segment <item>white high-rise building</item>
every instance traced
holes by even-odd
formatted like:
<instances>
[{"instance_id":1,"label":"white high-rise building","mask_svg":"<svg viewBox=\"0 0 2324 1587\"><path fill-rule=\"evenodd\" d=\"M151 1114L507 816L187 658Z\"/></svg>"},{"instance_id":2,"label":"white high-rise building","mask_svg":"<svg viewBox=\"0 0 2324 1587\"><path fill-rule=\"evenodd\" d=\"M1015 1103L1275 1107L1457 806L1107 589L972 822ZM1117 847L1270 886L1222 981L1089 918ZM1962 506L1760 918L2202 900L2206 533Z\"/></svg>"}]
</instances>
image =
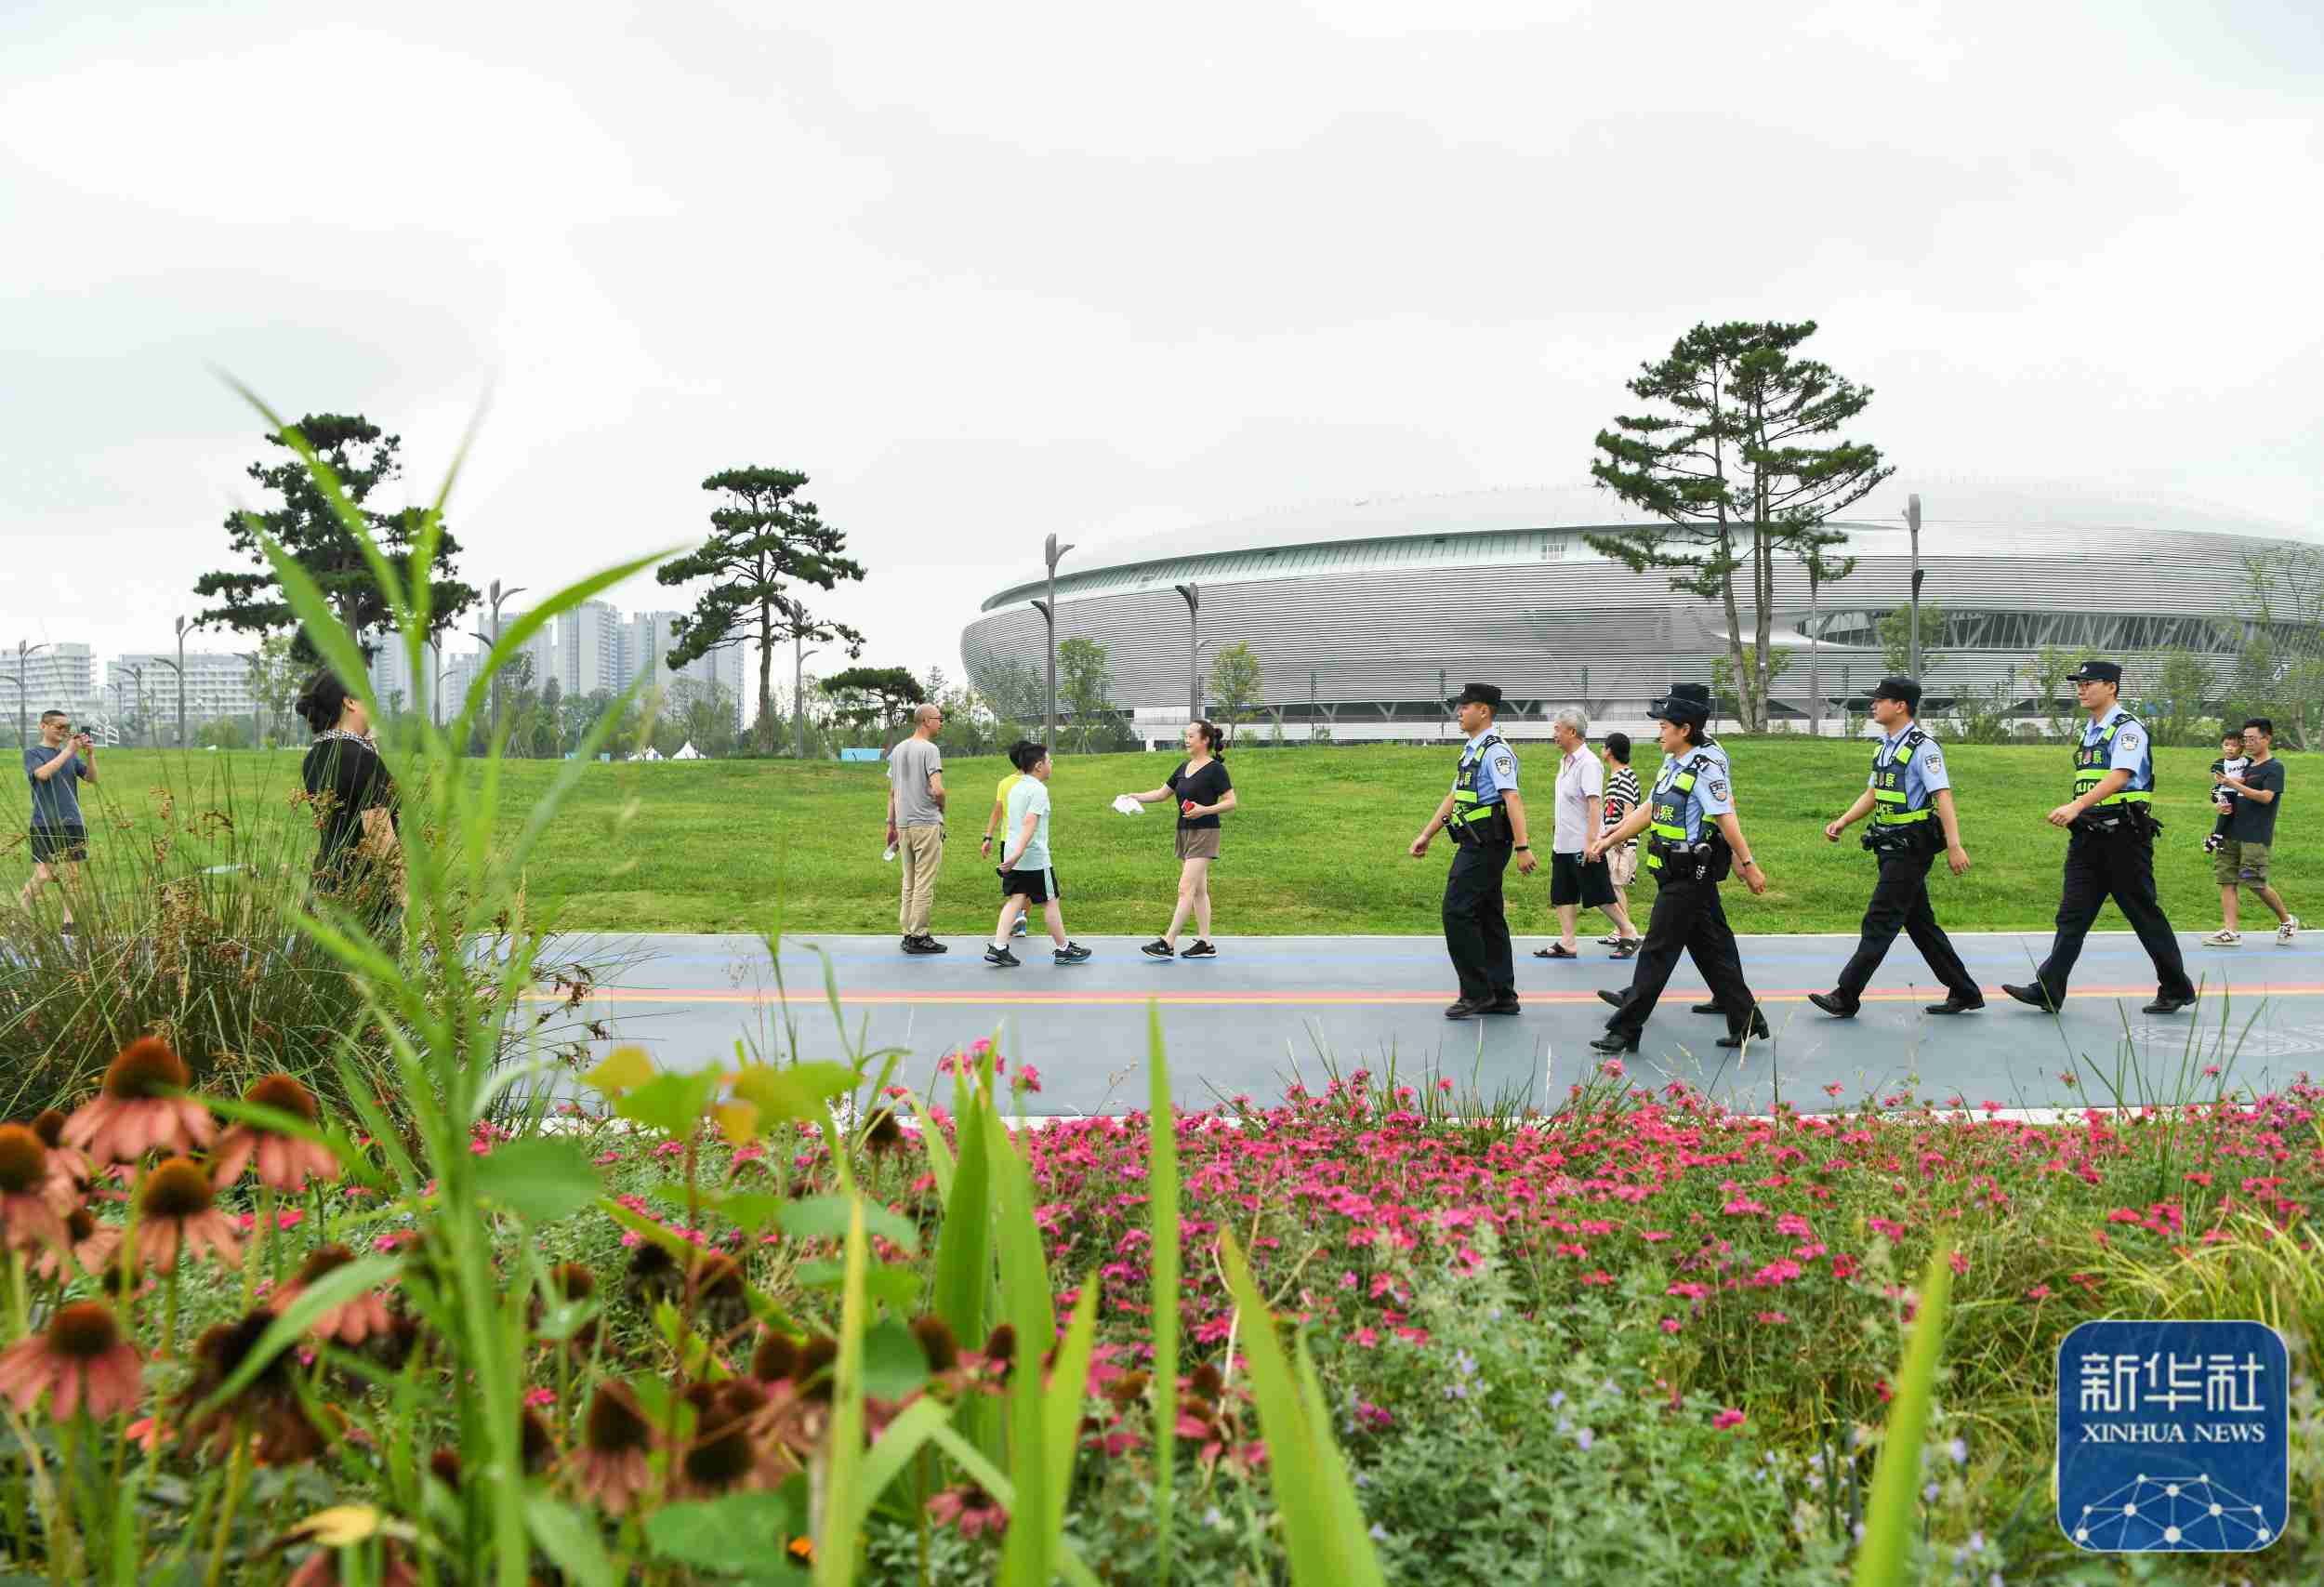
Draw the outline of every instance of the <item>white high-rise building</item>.
<instances>
[{"instance_id":1,"label":"white high-rise building","mask_svg":"<svg viewBox=\"0 0 2324 1587\"><path fill-rule=\"evenodd\" d=\"M643 677L640 694L665 684L669 670L666 656L676 644L675 623L681 614L667 611L638 613L626 624L622 680L624 688Z\"/></svg>"},{"instance_id":2,"label":"white high-rise building","mask_svg":"<svg viewBox=\"0 0 2324 1587\"><path fill-rule=\"evenodd\" d=\"M184 716L189 729L221 717L248 718L254 706L250 663L244 654L188 652L184 655ZM176 651L158 653L126 653L111 658L107 665L107 692L121 711L139 714L156 724L174 724L178 717L179 695Z\"/></svg>"},{"instance_id":3,"label":"white high-rise building","mask_svg":"<svg viewBox=\"0 0 2324 1587\"><path fill-rule=\"evenodd\" d=\"M559 659L555 640L556 622L544 624L516 653L532 661L531 686L535 690L542 688L551 677L558 677ZM503 608L499 633L505 634L514 628L522 612ZM505 687L509 681L505 668L500 682Z\"/></svg>"},{"instance_id":4,"label":"white high-rise building","mask_svg":"<svg viewBox=\"0 0 2324 1587\"><path fill-rule=\"evenodd\" d=\"M569 696L584 696L600 691L617 692L627 681L624 672L624 626L621 612L607 602L592 601L560 615L555 621L555 655L562 691Z\"/></svg>"},{"instance_id":5,"label":"white high-rise building","mask_svg":"<svg viewBox=\"0 0 2324 1587\"><path fill-rule=\"evenodd\" d=\"M0 651L0 718L13 729L20 714L28 723L36 723L41 713L54 708L83 715L103 704L97 683L94 659L89 645L80 642L48 643L20 655L14 641Z\"/></svg>"},{"instance_id":6,"label":"white high-rise building","mask_svg":"<svg viewBox=\"0 0 2324 1587\"><path fill-rule=\"evenodd\" d=\"M426 677L415 677L401 636L385 635L369 668L374 692L384 710L415 713L436 686L435 676L444 665L442 650L434 643L423 644L420 666ZM457 700L437 699L431 710L439 722L457 710Z\"/></svg>"}]
</instances>

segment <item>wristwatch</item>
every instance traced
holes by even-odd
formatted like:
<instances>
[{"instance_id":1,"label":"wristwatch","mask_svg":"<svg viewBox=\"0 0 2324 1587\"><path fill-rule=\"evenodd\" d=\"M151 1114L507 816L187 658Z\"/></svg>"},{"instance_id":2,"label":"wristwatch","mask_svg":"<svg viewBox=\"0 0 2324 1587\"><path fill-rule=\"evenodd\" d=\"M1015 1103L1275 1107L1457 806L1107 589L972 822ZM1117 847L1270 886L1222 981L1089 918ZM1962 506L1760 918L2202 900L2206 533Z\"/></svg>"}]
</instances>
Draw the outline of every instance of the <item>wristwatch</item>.
<instances>
[{"instance_id":1,"label":"wristwatch","mask_svg":"<svg viewBox=\"0 0 2324 1587\"><path fill-rule=\"evenodd\" d=\"M1513 852L1529 852L1530 848L1529 844L1513 845Z\"/></svg>"}]
</instances>

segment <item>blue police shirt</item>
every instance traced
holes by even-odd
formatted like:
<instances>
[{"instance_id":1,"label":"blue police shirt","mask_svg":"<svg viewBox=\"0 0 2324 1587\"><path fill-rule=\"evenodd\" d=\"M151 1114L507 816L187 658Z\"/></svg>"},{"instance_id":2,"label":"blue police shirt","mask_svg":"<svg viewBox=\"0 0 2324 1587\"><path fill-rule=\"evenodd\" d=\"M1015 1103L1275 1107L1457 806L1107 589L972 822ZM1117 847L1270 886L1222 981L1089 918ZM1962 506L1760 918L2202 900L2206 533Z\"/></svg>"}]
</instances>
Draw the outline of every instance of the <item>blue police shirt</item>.
<instances>
[{"instance_id":1,"label":"blue police shirt","mask_svg":"<svg viewBox=\"0 0 2324 1587\"><path fill-rule=\"evenodd\" d=\"M1934 792L1950 788L1939 745L1924 732L1925 740L1906 764L1902 787L1908 809L1918 809L1933 801ZM1880 769L1891 764L1903 737L1918 724L1909 722L1895 734L1883 738L1876 750L1874 772L1868 776L1868 787L1876 787Z\"/></svg>"},{"instance_id":2,"label":"blue police shirt","mask_svg":"<svg viewBox=\"0 0 2324 1587\"><path fill-rule=\"evenodd\" d=\"M1475 787L1479 803L1487 805L1500 802L1504 791L1518 788L1518 763L1513 752L1505 741L1496 741L1476 769ZM1464 748L1460 763L1464 769L1478 759L1482 744L1494 730L1489 728L1471 737Z\"/></svg>"},{"instance_id":3,"label":"blue police shirt","mask_svg":"<svg viewBox=\"0 0 2324 1587\"><path fill-rule=\"evenodd\" d=\"M1716 815L1734 813L1731 786L1731 771L1724 750L1713 740L1665 758L1656 778L1655 792L1665 792L1683 767L1697 762L1694 784L1682 801L1682 826L1686 835L1684 842L1690 845L1702 841L1705 828L1714 824Z\"/></svg>"},{"instance_id":4,"label":"blue police shirt","mask_svg":"<svg viewBox=\"0 0 2324 1587\"><path fill-rule=\"evenodd\" d=\"M2085 748L2095 746L2106 727L2119 721L2123 724L2111 739L2107 771L2127 770L2132 774L2124 791L2150 791L2154 786L2151 747L2146 732L2118 704L2103 717L2086 726L2081 742Z\"/></svg>"}]
</instances>

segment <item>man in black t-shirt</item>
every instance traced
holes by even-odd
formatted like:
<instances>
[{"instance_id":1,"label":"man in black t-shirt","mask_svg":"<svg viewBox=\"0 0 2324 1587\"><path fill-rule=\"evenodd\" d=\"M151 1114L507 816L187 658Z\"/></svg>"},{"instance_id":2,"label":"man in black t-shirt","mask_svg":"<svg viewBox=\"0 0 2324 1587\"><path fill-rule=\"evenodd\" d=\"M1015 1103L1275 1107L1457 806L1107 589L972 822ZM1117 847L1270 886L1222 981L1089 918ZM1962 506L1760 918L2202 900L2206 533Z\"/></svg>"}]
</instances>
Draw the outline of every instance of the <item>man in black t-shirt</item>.
<instances>
[{"instance_id":1,"label":"man in black t-shirt","mask_svg":"<svg viewBox=\"0 0 2324 1587\"><path fill-rule=\"evenodd\" d=\"M2223 840L2214 853L2214 878L2221 889L2223 928L2203 941L2207 946L2234 946L2240 943L2238 888L2251 887L2277 917L2276 944L2288 946L2293 944L2300 924L2267 880L2273 838L2286 784L2285 767L2272 753L2272 721L2263 717L2246 721L2243 734L2247 763L2239 773L2213 772L2214 784L2235 795Z\"/></svg>"}]
</instances>

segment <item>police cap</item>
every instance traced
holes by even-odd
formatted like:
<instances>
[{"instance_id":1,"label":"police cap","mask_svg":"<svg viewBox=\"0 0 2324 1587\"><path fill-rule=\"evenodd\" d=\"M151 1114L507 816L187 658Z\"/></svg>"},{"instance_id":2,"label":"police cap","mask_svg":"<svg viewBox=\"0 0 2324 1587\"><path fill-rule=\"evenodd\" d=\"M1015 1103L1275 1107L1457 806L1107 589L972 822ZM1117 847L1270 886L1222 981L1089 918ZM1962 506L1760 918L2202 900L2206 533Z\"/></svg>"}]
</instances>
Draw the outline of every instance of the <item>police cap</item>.
<instances>
[{"instance_id":1,"label":"police cap","mask_svg":"<svg viewBox=\"0 0 2324 1587\"><path fill-rule=\"evenodd\" d=\"M1648 710L1649 718L1681 723L1708 721L1711 707L1710 691L1707 685L1696 683L1673 684L1668 696L1653 702Z\"/></svg>"},{"instance_id":2,"label":"police cap","mask_svg":"<svg viewBox=\"0 0 2324 1587\"><path fill-rule=\"evenodd\" d=\"M2121 678L2121 668L2119 664L2106 660L2091 659L2083 662L2067 676L2068 682L2103 681L2119 685Z\"/></svg>"},{"instance_id":3,"label":"police cap","mask_svg":"<svg viewBox=\"0 0 2324 1587\"><path fill-rule=\"evenodd\" d=\"M1480 703L1493 708L1498 714L1503 704L1503 692L1498 687L1489 683L1472 682L1466 685L1454 703L1456 707L1475 703Z\"/></svg>"},{"instance_id":4,"label":"police cap","mask_svg":"<svg viewBox=\"0 0 2324 1587\"><path fill-rule=\"evenodd\" d=\"M1869 693L1872 699L1889 699L1903 702L1909 708L1917 711L1922 696L1922 687L1916 679L1902 675L1892 675L1882 679Z\"/></svg>"}]
</instances>

